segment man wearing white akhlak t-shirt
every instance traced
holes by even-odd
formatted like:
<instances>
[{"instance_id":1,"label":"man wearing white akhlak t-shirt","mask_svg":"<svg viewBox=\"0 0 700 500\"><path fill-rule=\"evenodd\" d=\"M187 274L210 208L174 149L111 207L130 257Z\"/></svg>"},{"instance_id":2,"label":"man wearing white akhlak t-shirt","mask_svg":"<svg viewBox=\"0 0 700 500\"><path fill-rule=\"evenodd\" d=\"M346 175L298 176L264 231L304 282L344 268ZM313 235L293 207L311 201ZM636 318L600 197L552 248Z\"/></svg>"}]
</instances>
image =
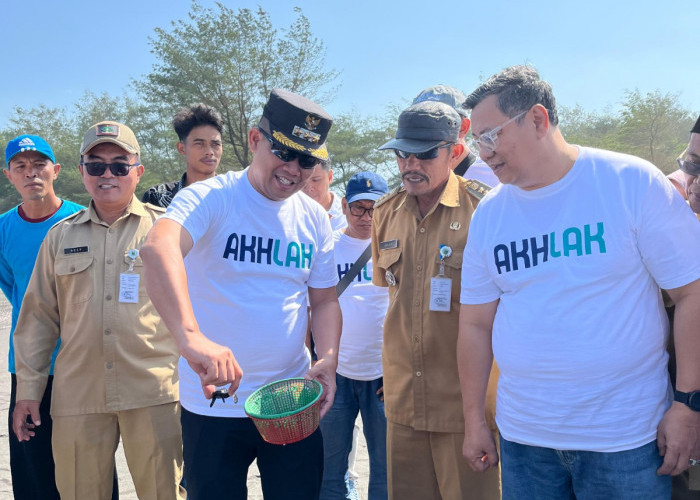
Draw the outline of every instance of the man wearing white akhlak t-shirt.
<instances>
[{"instance_id":1,"label":"man wearing white akhlak t-shirt","mask_svg":"<svg viewBox=\"0 0 700 500\"><path fill-rule=\"evenodd\" d=\"M700 306L700 261L677 264L700 247L700 227L691 211L656 166L633 156L567 144L559 129L556 105L551 86L530 66L514 66L490 78L467 98L472 120L472 132L482 157L502 182L485 196L474 212L463 257L458 353L465 419L464 457L475 471L498 466L499 454L484 418L484 399L493 352L501 372L497 395L496 420L500 434L500 456L503 499L611 498L633 500L670 498L672 474L677 475L700 460L700 339L696 320ZM669 327L659 288L666 289L676 305L673 325L677 351L677 383L674 395L667 372Z\"/></svg>"},{"instance_id":2,"label":"man wearing white akhlak t-shirt","mask_svg":"<svg viewBox=\"0 0 700 500\"><path fill-rule=\"evenodd\" d=\"M188 499L247 498L246 479L249 465L257 458L264 495L267 500L318 499L322 477L323 449L321 434L318 430L300 441L282 446L265 442L243 410L243 402L255 390L274 381L294 377L316 379L324 386L319 409L322 418L333 404L341 317L335 286L337 282L333 261L331 226L324 208L299 192L320 161L328 157L325 141L333 120L320 106L301 96L279 89L272 91L259 123L248 132L248 141L253 157L250 167L241 172L232 172L192 184L179 192L150 233L142 249L148 293L177 342L182 357L179 365L183 444ZM307 327L307 304L315 310L312 322L318 360L312 368L304 341ZM227 386L228 394L238 396L223 403L210 400L217 386Z\"/></svg>"},{"instance_id":3,"label":"man wearing white akhlak t-shirt","mask_svg":"<svg viewBox=\"0 0 700 500\"><path fill-rule=\"evenodd\" d=\"M343 323L336 380L337 389L333 407L321 422L324 444L324 470L321 500L352 498L351 485L344 482L353 439L353 428L359 411L361 415L370 461L370 473L368 495L369 500L382 500L387 498L386 460L386 421L383 398L382 357L383 326L389 299L386 290L372 283L372 263L370 259L339 297L343 318ZM359 172L348 181L345 196L342 200L342 209L348 222L348 227L334 233L334 257L338 278L342 280L370 244L374 202L389 191L382 176L371 172Z\"/></svg>"}]
</instances>

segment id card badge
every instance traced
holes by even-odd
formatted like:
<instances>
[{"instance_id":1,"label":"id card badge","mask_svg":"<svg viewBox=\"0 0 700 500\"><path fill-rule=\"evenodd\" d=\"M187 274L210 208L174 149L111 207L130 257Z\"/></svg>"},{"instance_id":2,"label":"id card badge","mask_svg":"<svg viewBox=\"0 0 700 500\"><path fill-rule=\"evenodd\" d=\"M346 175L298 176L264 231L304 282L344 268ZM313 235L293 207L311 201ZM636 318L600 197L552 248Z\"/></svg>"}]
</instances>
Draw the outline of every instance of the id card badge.
<instances>
[{"instance_id":1,"label":"id card badge","mask_svg":"<svg viewBox=\"0 0 700 500\"><path fill-rule=\"evenodd\" d=\"M445 276L445 259L449 258L452 254L452 249L446 245L440 245L439 256L440 262L440 266L438 275L431 278L431 287L429 311L449 312L451 305L451 297L452 279Z\"/></svg>"},{"instance_id":2,"label":"id card badge","mask_svg":"<svg viewBox=\"0 0 700 500\"><path fill-rule=\"evenodd\" d=\"M430 297L429 311L450 312L451 298L452 279L443 275L439 275L431 278Z\"/></svg>"},{"instance_id":3,"label":"id card badge","mask_svg":"<svg viewBox=\"0 0 700 500\"><path fill-rule=\"evenodd\" d=\"M138 303L139 295L138 295L140 276L139 274L135 273L133 269L134 263L139 254L137 249L133 249L128 252L129 267L127 271L123 273L120 273L119 302L124 303Z\"/></svg>"},{"instance_id":4,"label":"id card badge","mask_svg":"<svg viewBox=\"0 0 700 500\"><path fill-rule=\"evenodd\" d=\"M126 303L138 303L138 295L140 275L133 273L126 272L120 274L119 302Z\"/></svg>"}]
</instances>

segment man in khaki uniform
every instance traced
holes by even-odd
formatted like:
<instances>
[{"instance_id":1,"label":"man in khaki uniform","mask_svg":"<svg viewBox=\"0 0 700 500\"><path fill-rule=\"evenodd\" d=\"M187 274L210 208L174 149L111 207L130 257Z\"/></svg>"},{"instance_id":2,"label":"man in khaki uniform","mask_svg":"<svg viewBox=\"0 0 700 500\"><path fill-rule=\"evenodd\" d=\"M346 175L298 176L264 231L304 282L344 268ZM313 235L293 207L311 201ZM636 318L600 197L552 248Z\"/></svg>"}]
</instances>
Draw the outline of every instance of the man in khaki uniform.
<instances>
[{"instance_id":1,"label":"man in khaki uniform","mask_svg":"<svg viewBox=\"0 0 700 500\"><path fill-rule=\"evenodd\" d=\"M451 499L471 498L496 499L500 497L498 468L482 476L473 472L462 457L464 425L456 352L457 344L462 255L466 242L470 218L479 198L469 191L473 184L454 174L449 166L463 151L459 136L461 120L456 111L444 103L427 101L413 105L400 114L395 140L387 142L379 149L394 149L404 185L378 201L375 206L372 235L373 281L377 286L389 287L390 303L385 321L383 354L385 409L388 423L387 434L388 485L390 498ZM493 423L492 407L488 419Z\"/></svg>"},{"instance_id":2,"label":"man in khaki uniform","mask_svg":"<svg viewBox=\"0 0 700 500\"><path fill-rule=\"evenodd\" d=\"M91 127L83 138L79 168L85 187L93 199L89 206L53 227L42 243L22 306L15 335L17 366L17 401L13 416L13 428L20 442L30 440L41 423L38 408L46 384L52 351L60 339L61 346L55 365L51 411L54 431L52 441L58 489L62 499L109 499L113 484L114 456L121 435L126 457L139 499L168 499L185 498L179 486L182 466L182 446L179 413L176 345L146 294L139 250L155 220L165 210L140 203L133 195L144 169L139 160L140 148L132 131L122 123L102 122Z\"/></svg>"}]
</instances>

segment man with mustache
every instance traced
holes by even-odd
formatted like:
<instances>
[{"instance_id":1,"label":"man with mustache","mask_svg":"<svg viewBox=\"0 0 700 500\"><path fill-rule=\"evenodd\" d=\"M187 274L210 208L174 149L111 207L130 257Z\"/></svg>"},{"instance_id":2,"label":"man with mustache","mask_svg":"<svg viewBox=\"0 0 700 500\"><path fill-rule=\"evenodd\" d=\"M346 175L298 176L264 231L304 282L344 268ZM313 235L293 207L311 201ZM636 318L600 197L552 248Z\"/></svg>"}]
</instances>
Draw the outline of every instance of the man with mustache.
<instances>
[{"instance_id":1,"label":"man with mustache","mask_svg":"<svg viewBox=\"0 0 700 500\"><path fill-rule=\"evenodd\" d=\"M464 426L456 353L458 326L460 275L464 248L471 215L479 199L479 187L454 174L451 167L463 151L464 145L459 139L461 118L453 108L441 102L426 101L415 104L403 111L399 117L396 137L379 148L394 151L404 185L377 201L373 218L372 235L373 283L388 288L390 303L385 321L383 355L385 408L387 420L387 465L389 498L399 499L416 498L425 499L464 498L499 499L499 472L496 468L481 476L475 474L461 457ZM491 408L487 419L494 422Z\"/></svg>"},{"instance_id":2,"label":"man with mustache","mask_svg":"<svg viewBox=\"0 0 700 500\"><path fill-rule=\"evenodd\" d=\"M170 500L185 498L185 491L179 486L182 468L182 444L178 401L177 347L146 293L140 249L151 226L165 210L141 202L133 195L145 168L140 162L140 147L132 130L124 124L105 120L90 127L84 135L80 151L79 169L84 186L92 199L88 207L56 224L44 238L24 299L15 334L17 373L17 401L13 414L13 430L21 442L31 441L41 429L39 402L47 384L51 354L59 338L62 344L56 359L51 407L56 484L62 500L105 499L112 495L116 449L121 439L138 498Z\"/></svg>"}]
</instances>

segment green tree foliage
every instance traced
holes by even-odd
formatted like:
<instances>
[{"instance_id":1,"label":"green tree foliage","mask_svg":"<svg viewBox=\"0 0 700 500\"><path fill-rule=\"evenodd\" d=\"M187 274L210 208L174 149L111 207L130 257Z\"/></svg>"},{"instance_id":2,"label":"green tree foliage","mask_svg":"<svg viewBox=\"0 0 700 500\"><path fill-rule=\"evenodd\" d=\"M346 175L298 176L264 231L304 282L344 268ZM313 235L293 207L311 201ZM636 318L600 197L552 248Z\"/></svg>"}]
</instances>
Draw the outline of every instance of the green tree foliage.
<instances>
[{"instance_id":1,"label":"green tree foliage","mask_svg":"<svg viewBox=\"0 0 700 500\"><path fill-rule=\"evenodd\" d=\"M694 122L694 117L679 104L679 94L666 93L662 94L659 90L643 95L637 90L626 92L621 113L621 125L619 131L620 142L626 145L630 153L646 159L653 163L666 172L674 171L677 167L675 159L688 143L689 132Z\"/></svg>"},{"instance_id":2,"label":"green tree foliage","mask_svg":"<svg viewBox=\"0 0 700 500\"><path fill-rule=\"evenodd\" d=\"M167 175L179 176L182 169L177 163L179 157L174 146L177 138L169 123L165 126L153 119L154 115L136 101L128 97L115 98L105 94L97 95L87 91L72 107L65 109L48 107L43 105L28 109L19 107L15 108L9 120L9 126L0 131L0 137L4 146L13 138L21 134L36 134L47 140L53 149L57 161L62 167L54 186L58 196L83 204L89 203L89 197L85 190L77 167L80 161L80 147L83 134L91 125L104 120L112 120L128 124L136 134L141 148L141 161L146 167L138 193L162 179L161 171ZM21 201L14 188L6 180L0 183L0 211L4 212Z\"/></svg>"},{"instance_id":3,"label":"green tree foliage","mask_svg":"<svg viewBox=\"0 0 700 500\"><path fill-rule=\"evenodd\" d=\"M375 149L394 136L394 130L388 127L376 118L363 118L356 113L348 113L336 117L328 139L328 147L331 158L331 164L334 174L333 189L343 195L349 178L356 173L362 171L370 171L378 173L389 181L399 174L394 156Z\"/></svg>"},{"instance_id":4,"label":"green tree foliage","mask_svg":"<svg viewBox=\"0 0 700 500\"><path fill-rule=\"evenodd\" d=\"M135 82L135 86L144 101L165 121L170 120L177 109L195 102L203 102L218 109L225 122L223 170L244 168L250 161L247 135L249 130L258 120L271 89L283 88L322 103L334 92L330 86L337 77L337 71L325 69L325 47L312 33L309 21L298 8L294 9L298 17L287 28L280 31L274 28L268 14L261 8L254 12L248 9L233 10L218 2L215 8L205 8L193 1L187 20L173 21L170 30L157 28L150 44L158 61L143 81Z\"/></svg>"},{"instance_id":5,"label":"green tree foliage","mask_svg":"<svg viewBox=\"0 0 700 500\"><path fill-rule=\"evenodd\" d=\"M690 131L697 115L684 108L679 101L679 94L663 93L658 90L642 95L638 90L626 92L619 111L614 114L608 110L601 113L586 112L582 107L576 106L572 108L562 107L560 111L560 126L565 137L571 143L617 151L635 155L650 161L664 172L669 173L677 169L675 159L687 145Z\"/></svg>"}]
</instances>

